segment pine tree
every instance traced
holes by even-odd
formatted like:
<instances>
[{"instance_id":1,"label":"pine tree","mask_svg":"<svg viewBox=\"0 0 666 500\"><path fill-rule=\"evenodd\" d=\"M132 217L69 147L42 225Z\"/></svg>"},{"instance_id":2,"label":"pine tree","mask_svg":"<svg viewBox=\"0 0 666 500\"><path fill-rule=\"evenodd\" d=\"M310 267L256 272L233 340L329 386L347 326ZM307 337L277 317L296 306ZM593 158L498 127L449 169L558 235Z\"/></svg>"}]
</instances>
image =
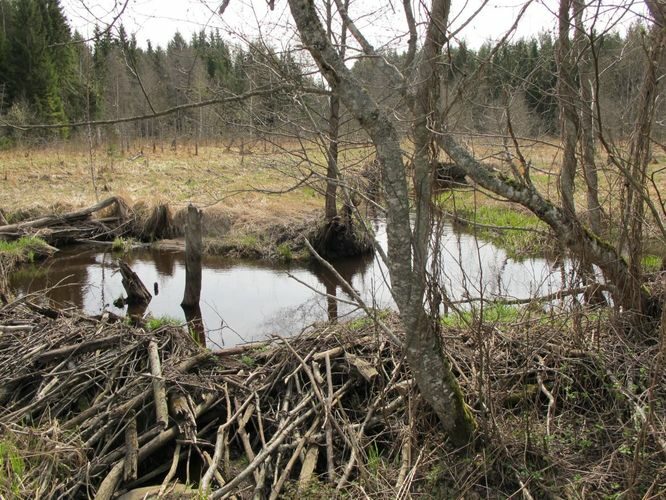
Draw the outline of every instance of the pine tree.
<instances>
[{"instance_id":1,"label":"pine tree","mask_svg":"<svg viewBox=\"0 0 666 500\"><path fill-rule=\"evenodd\" d=\"M3 2L3 13L10 9L13 28L5 46L5 80L8 98L11 103L23 101L31 107L39 120L51 123L65 123L69 120L65 109L67 98L78 99L81 91L75 84L74 48L71 44L71 32L58 0L25 0L18 2ZM60 133L66 136L69 131L62 129Z\"/></svg>"},{"instance_id":2,"label":"pine tree","mask_svg":"<svg viewBox=\"0 0 666 500\"><path fill-rule=\"evenodd\" d=\"M8 0L0 0L0 113L4 112L8 106L9 100L7 93L8 85L7 75L9 70L8 63L8 30L11 25L11 14L10 5Z\"/></svg>"}]
</instances>

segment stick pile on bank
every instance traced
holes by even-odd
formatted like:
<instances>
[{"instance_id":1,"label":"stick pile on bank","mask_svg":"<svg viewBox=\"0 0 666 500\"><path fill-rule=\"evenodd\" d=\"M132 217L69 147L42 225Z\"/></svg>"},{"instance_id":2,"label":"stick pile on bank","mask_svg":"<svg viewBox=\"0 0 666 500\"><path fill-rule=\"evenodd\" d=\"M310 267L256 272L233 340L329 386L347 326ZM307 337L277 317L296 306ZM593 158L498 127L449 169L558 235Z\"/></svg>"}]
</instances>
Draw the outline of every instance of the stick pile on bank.
<instances>
[{"instance_id":1,"label":"stick pile on bank","mask_svg":"<svg viewBox=\"0 0 666 500\"><path fill-rule=\"evenodd\" d=\"M122 498L126 500L169 494L174 498L202 495L212 498L329 498L339 494L355 498L454 497L469 493L494 498L522 495L526 498L607 496L622 491L628 496L663 497L666 492L666 329L660 339L621 337L599 316L578 317L572 329L567 316L525 315L510 324L481 322L443 328L442 337L468 402L479 422L478 441L462 454L451 448L432 414L422 403L400 350L366 317L343 324L324 324L297 338L230 347L214 353L201 349L182 328L164 327L149 332L113 317L91 318L69 311L55 311L29 296L3 305L0 296L0 465L0 493L22 498ZM382 313L384 327L400 332L395 315Z\"/></svg>"},{"instance_id":2,"label":"stick pile on bank","mask_svg":"<svg viewBox=\"0 0 666 500\"><path fill-rule=\"evenodd\" d=\"M130 232L134 217L129 208L122 198L116 196L112 196L89 207L79 210L63 214L54 214L11 224L0 225L0 240L5 239L11 240L26 236L37 236L51 244L81 240L93 240L101 238L107 240ZM98 215L113 208L112 214L102 216ZM93 217L96 213L99 217Z\"/></svg>"},{"instance_id":3,"label":"stick pile on bank","mask_svg":"<svg viewBox=\"0 0 666 500\"><path fill-rule=\"evenodd\" d=\"M142 494L177 491L179 496L207 491L212 499L233 495L277 498L288 488L307 488L314 478L317 461L325 460L330 488L342 488L362 471L365 462L364 437L369 431L383 442L402 444L402 433L406 424L405 402L412 386L398 354L369 330L355 336L340 336L336 328L288 341L278 340L260 348L232 348L214 354L201 348L178 327L165 327L149 332L112 317L92 318L60 312L50 319L19 300L0 308L0 429L17 440L29 438L41 465L23 479L22 492L49 497L84 497L107 498L134 490Z\"/></svg>"}]
</instances>

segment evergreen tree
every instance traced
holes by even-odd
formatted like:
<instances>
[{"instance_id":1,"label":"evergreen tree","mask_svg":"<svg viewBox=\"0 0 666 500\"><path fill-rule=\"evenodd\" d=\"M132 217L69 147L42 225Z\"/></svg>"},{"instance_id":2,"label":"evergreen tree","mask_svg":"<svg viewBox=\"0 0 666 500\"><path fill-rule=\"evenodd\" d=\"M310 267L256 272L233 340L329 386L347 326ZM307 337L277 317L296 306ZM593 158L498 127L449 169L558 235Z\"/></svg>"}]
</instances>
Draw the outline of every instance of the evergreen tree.
<instances>
[{"instance_id":1,"label":"evergreen tree","mask_svg":"<svg viewBox=\"0 0 666 500\"><path fill-rule=\"evenodd\" d=\"M9 42L8 29L11 25L11 14L9 0L0 0L0 114L8 107L9 97L7 93L8 89L8 84L7 75L9 70L8 61L8 52Z\"/></svg>"}]
</instances>

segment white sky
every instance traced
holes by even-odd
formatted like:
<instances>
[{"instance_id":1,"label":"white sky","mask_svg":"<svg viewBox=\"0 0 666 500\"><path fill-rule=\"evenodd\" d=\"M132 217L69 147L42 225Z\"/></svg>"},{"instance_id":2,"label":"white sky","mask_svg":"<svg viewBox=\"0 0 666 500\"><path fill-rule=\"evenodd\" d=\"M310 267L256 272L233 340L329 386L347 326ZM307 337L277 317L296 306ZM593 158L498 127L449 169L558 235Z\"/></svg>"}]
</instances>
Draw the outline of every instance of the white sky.
<instances>
[{"instance_id":1,"label":"white sky","mask_svg":"<svg viewBox=\"0 0 666 500\"><path fill-rule=\"evenodd\" d=\"M155 45L165 46L177 30L188 40L194 32L219 28L225 38L237 43L256 37L260 33L276 45L287 45L295 42L286 0L275 0L275 10L270 13L265 0L232 0L222 17L216 14L221 0L131 0L120 19L129 33L135 33L140 46L145 47L148 39ZM369 33L369 37L377 47L387 44L404 48L404 25L401 0L352 0L349 14L357 20L358 27ZM525 0L488 0L482 12L459 32L456 38L465 40L469 46L477 48L485 41L500 38L513 23ZM61 0L72 26L86 38L91 37L96 22L102 26L111 22L126 0ZM599 7L604 14L602 22L598 24L597 31L602 31L612 25L621 30L640 16L645 9L641 0L593 0L593 7ZM532 0L519 26L516 37L528 37L545 30L552 31L556 26L556 15L558 0ZM483 0L453 0L451 17L453 30L459 29L481 5ZM419 13L421 1L413 0L415 13Z\"/></svg>"}]
</instances>

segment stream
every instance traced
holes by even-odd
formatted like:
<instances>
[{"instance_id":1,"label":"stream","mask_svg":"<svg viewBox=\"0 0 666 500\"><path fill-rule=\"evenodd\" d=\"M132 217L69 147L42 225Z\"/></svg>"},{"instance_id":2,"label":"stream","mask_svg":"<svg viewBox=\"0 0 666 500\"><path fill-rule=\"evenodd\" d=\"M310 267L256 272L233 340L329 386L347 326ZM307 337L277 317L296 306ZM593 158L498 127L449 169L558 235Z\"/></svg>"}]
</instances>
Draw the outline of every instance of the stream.
<instances>
[{"instance_id":1,"label":"stream","mask_svg":"<svg viewBox=\"0 0 666 500\"><path fill-rule=\"evenodd\" d=\"M212 349L265 339L273 334L294 335L316 321L347 318L361 314L356 306L331 299L323 293L350 302L350 297L337 283L331 272L316 263L281 263L232 259L215 256L203 256L201 310L207 346ZM469 297L506 298L525 298L552 293L562 288L566 269L541 258L531 258L519 261L508 258L503 249L446 225L441 242L443 270L440 280L454 301ZM113 302L124 293L118 268L119 255L105 248L78 245L66 248L44 262L22 267L10 276L10 285L18 295L44 290L53 305L57 307L75 306L92 315L108 310L120 315L126 314L126 308L114 307ZM123 257L152 293L157 286L158 295L154 296L145 313L156 317L167 316L184 323L186 317L180 306L185 282L184 252L138 248ZM355 289L369 306L391 309L394 305L387 283L389 274L378 258L367 256L334 262L335 268ZM374 222L379 243L386 248L385 226L383 222Z\"/></svg>"}]
</instances>

